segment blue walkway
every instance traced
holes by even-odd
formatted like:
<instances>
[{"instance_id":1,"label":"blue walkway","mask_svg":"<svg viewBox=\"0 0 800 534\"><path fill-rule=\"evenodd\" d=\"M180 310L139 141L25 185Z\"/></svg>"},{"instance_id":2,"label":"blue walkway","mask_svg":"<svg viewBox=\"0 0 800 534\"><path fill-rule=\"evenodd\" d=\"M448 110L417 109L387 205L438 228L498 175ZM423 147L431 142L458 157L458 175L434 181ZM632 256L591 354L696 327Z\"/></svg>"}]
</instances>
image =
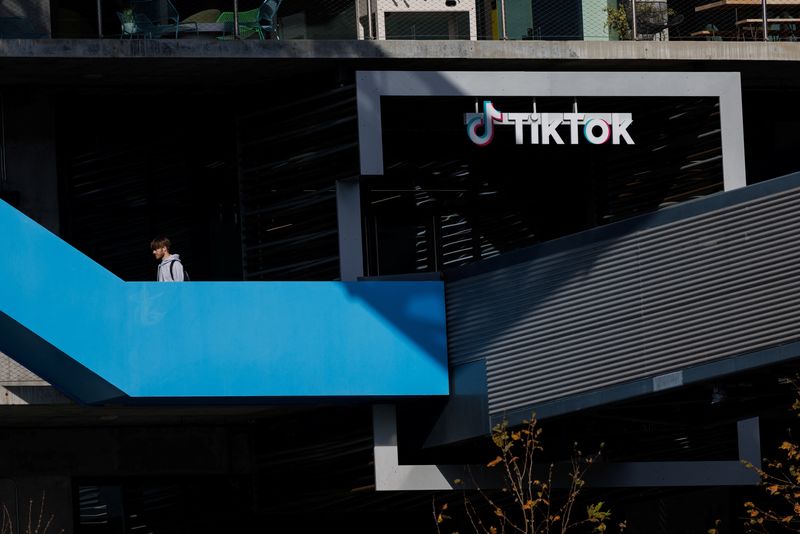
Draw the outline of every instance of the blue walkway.
<instances>
[{"instance_id":1,"label":"blue walkway","mask_svg":"<svg viewBox=\"0 0 800 534\"><path fill-rule=\"evenodd\" d=\"M246 282L126 283L9 205L0 200L0 349L66 394L82 402L196 399L204 402L295 397L384 397L442 395L448 394L444 295L442 282Z\"/></svg>"}]
</instances>

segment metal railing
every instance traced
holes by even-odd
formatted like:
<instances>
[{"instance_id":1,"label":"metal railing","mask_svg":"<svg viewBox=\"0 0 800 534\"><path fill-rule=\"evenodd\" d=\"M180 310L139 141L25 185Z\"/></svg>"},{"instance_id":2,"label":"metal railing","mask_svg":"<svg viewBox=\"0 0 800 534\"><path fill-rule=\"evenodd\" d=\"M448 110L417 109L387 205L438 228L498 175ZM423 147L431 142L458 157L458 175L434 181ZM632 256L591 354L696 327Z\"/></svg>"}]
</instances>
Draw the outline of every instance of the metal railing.
<instances>
[{"instance_id":1,"label":"metal railing","mask_svg":"<svg viewBox=\"0 0 800 534\"><path fill-rule=\"evenodd\" d=\"M800 38L800 4L795 0L742 0L735 2L728 0L619 0L616 8L608 8L608 25L616 32L618 39L647 40L693 40L716 41L736 40L745 41L796 41Z\"/></svg>"},{"instance_id":2,"label":"metal railing","mask_svg":"<svg viewBox=\"0 0 800 534\"><path fill-rule=\"evenodd\" d=\"M717 41L731 40L790 41L800 40L800 0L618 0L611 2L604 0L316 0L312 2L297 0L75 0L56 2L50 0L5 0L0 7L0 38L80 38L244 40L248 39L427 40L580 40L589 41L642 40L682 40Z\"/></svg>"}]
</instances>

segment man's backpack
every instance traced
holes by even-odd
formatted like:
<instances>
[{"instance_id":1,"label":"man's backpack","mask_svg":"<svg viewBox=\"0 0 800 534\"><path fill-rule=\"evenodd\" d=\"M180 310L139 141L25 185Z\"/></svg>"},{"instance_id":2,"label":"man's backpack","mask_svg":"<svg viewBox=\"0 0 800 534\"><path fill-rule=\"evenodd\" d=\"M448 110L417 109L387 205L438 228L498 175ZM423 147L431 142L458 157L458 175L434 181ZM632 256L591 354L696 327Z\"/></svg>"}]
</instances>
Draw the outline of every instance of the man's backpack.
<instances>
[{"instance_id":1,"label":"man's backpack","mask_svg":"<svg viewBox=\"0 0 800 534\"><path fill-rule=\"evenodd\" d=\"M170 263L170 273L172 280L174 280L174 276L173 267L175 262L180 262L180 260L171 260ZM188 273L184 267L184 281L186 282L190 281L190 277Z\"/></svg>"}]
</instances>

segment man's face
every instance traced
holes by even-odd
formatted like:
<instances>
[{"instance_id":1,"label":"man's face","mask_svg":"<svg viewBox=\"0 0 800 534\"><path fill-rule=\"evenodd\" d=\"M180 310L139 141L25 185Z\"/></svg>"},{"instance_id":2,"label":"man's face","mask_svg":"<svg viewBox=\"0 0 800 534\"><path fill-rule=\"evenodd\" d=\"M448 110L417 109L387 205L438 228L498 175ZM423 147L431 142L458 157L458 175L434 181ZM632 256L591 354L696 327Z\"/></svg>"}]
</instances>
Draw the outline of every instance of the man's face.
<instances>
[{"instance_id":1,"label":"man's face","mask_svg":"<svg viewBox=\"0 0 800 534\"><path fill-rule=\"evenodd\" d=\"M152 251L154 256L157 260L162 260L166 255L167 257L168 253L166 247L162 247L155 249Z\"/></svg>"}]
</instances>

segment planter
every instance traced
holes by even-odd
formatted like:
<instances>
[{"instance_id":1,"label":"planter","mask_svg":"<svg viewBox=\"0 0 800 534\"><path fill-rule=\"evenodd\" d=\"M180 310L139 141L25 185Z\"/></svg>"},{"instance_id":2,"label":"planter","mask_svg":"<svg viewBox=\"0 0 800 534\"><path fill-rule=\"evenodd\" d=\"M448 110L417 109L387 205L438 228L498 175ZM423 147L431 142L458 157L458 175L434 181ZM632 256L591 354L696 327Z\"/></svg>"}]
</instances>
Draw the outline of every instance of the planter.
<instances>
[{"instance_id":1,"label":"planter","mask_svg":"<svg viewBox=\"0 0 800 534\"><path fill-rule=\"evenodd\" d=\"M138 28L135 22L126 22L122 24L122 30L124 34L133 34L137 32Z\"/></svg>"}]
</instances>

